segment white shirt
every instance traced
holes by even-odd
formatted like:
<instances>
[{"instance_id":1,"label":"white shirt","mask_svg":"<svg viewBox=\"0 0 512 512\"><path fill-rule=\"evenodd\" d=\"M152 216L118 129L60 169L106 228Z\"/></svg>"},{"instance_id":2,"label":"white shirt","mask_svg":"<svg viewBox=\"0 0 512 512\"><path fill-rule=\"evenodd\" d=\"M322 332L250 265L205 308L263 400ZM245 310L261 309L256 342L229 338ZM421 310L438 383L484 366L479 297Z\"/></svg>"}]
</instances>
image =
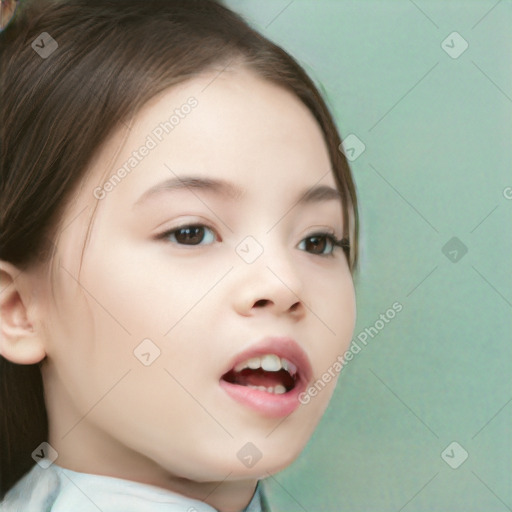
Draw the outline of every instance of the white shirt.
<instances>
[{"instance_id":1,"label":"white shirt","mask_svg":"<svg viewBox=\"0 0 512 512\"><path fill-rule=\"evenodd\" d=\"M12 487L0 503L0 512L217 512L213 507L201 501L186 497L171 491L155 486L133 481L101 475L77 472L61 467L44 459L39 462L43 465L50 464L45 470L38 463ZM263 493L261 481L259 481L250 503L242 512L269 512L267 501Z\"/></svg>"}]
</instances>

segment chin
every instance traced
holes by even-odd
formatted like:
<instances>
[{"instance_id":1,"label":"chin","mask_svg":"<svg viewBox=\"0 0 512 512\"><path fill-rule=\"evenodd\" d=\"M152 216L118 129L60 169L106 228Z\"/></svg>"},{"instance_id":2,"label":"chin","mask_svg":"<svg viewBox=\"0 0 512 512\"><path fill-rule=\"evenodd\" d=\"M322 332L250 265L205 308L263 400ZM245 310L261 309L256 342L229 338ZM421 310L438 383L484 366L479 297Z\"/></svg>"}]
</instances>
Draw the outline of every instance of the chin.
<instances>
[{"instance_id":1,"label":"chin","mask_svg":"<svg viewBox=\"0 0 512 512\"><path fill-rule=\"evenodd\" d=\"M281 472L292 464L299 456L303 448L294 447L294 449L288 450L286 451L281 448L278 452L268 449L271 454L264 451L260 460L250 468L237 467L232 469L234 474L243 478L247 478L248 476L260 479Z\"/></svg>"}]
</instances>

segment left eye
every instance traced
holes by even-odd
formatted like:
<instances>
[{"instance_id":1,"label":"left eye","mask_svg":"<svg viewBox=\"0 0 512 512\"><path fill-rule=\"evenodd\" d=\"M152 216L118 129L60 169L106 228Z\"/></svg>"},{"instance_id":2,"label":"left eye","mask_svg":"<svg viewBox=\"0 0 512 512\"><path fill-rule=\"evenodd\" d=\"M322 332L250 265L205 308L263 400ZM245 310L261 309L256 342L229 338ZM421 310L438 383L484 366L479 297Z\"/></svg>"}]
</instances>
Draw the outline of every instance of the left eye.
<instances>
[{"instance_id":1,"label":"left eye","mask_svg":"<svg viewBox=\"0 0 512 512\"><path fill-rule=\"evenodd\" d=\"M313 254L320 255L332 255L333 252L336 246L341 246L342 241L337 239L332 235L328 233L317 233L309 236L302 240L299 245L299 248Z\"/></svg>"},{"instance_id":2,"label":"left eye","mask_svg":"<svg viewBox=\"0 0 512 512\"><path fill-rule=\"evenodd\" d=\"M209 244L215 240L215 235L213 234L213 230L203 225L189 225L187 226L183 226L166 232L160 236L180 245L205 245L200 243L205 239L205 234L210 233L206 238Z\"/></svg>"}]
</instances>

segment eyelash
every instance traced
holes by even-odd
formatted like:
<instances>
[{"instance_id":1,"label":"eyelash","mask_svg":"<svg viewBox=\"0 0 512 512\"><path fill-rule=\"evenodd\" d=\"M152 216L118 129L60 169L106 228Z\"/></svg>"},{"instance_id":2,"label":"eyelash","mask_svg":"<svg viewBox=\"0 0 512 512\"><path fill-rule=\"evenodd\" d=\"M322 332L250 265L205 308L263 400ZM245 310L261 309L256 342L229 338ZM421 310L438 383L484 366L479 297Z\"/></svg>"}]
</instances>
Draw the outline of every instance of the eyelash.
<instances>
[{"instance_id":1,"label":"eyelash","mask_svg":"<svg viewBox=\"0 0 512 512\"><path fill-rule=\"evenodd\" d=\"M348 238L338 239L331 233L327 232L314 232L301 240L301 243L306 240L313 238L325 238L330 241L332 248L329 253L309 253L311 254L325 257L334 256L334 250L336 247L340 247L346 252L349 250L350 246ZM182 230L189 228L205 228L213 232L216 230L204 224L185 224L166 231L156 236L156 239L160 240L164 240L168 238L172 235ZM171 241L171 243L177 243L178 245L182 245L186 247L195 247L205 244L179 244L181 243Z\"/></svg>"}]
</instances>

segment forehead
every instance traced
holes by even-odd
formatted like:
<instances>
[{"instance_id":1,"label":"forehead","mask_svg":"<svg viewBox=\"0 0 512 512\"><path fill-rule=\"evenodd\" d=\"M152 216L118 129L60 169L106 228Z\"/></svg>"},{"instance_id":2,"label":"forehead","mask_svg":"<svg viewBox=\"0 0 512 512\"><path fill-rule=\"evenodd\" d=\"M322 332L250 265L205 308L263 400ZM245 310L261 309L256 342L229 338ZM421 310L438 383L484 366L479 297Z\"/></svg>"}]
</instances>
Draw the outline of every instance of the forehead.
<instances>
[{"instance_id":1,"label":"forehead","mask_svg":"<svg viewBox=\"0 0 512 512\"><path fill-rule=\"evenodd\" d=\"M321 180L322 184L335 186L329 156L322 132L311 112L293 93L264 79L243 67L219 73L212 71L172 87L149 101L130 122L130 127L122 129L107 142L93 164L92 183L100 186L116 174L121 178L115 195L127 195L133 203L138 199L137 193L161 180L192 174L198 176L226 179L244 189L270 190L274 187L289 187L292 182L297 189L315 185Z\"/></svg>"}]
</instances>

